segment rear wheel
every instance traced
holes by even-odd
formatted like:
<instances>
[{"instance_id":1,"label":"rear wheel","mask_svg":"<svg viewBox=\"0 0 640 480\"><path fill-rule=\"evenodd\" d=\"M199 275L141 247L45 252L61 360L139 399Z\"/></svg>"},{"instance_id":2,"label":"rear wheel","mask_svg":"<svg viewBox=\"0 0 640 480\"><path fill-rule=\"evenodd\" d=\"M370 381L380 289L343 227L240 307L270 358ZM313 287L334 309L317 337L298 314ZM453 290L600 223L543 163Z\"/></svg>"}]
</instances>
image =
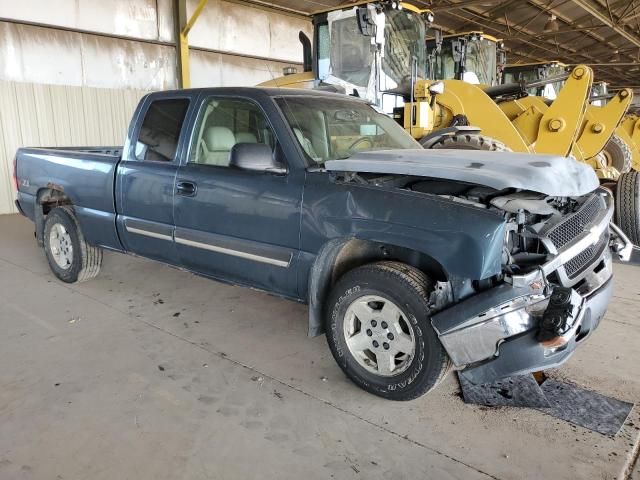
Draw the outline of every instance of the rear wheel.
<instances>
[{"instance_id":1,"label":"rear wheel","mask_svg":"<svg viewBox=\"0 0 640 480\"><path fill-rule=\"evenodd\" d=\"M406 264L385 261L365 265L348 272L337 282L330 295L327 307L327 339L335 360L349 378L366 391L393 400L409 400L419 397L435 387L450 369L451 363L430 323L429 295L433 289L433 284L424 273Z\"/></svg>"},{"instance_id":2,"label":"rear wheel","mask_svg":"<svg viewBox=\"0 0 640 480\"><path fill-rule=\"evenodd\" d=\"M615 206L616 223L635 245L640 245L640 172L636 171L631 171L620 176L616 187Z\"/></svg>"},{"instance_id":3,"label":"rear wheel","mask_svg":"<svg viewBox=\"0 0 640 480\"><path fill-rule=\"evenodd\" d=\"M478 134L456 134L458 135L445 136L430 147L432 149L455 149L472 150L495 151L512 151L503 143L490 137L489 137Z\"/></svg>"},{"instance_id":4,"label":"rear wheel","mask_svg":"<svg viewBox=\"0 0 640 480\"><path fill-rule=\"evenodd\" d=\"M67 283L81 282L94 277L99 273L102 260L102 249L90 245L86 242L72 208L67 206L53 208L47 215L44 226L44 249L50 268L57 278Z\"/></svg>"},{"instance_id":5,"label":"rear wheel","mask_svg":"<svg viewBox=\"0 0 640 480\"><path fill-rule=\"evenodd\" d=\"M630 146L620 137L616 134L613 134L601 153L605 156L607 165L616 169L621 174L629 172L631 170L632 162L632 152Z\"/></svg>"}]
</instances>

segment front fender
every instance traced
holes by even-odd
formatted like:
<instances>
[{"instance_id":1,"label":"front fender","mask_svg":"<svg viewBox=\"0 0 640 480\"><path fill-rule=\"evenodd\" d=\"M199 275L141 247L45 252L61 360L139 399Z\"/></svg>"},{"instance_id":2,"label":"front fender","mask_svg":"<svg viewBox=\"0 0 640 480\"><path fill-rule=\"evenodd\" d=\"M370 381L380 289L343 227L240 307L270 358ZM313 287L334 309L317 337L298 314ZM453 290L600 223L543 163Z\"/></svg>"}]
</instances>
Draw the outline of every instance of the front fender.
<instances>
[{"instance_id":1,"label":"front fender","mask_svg":"<svg viewBox=\"0 0 640 480\"><path fill-rule=\"evenodd\" d=\"M500 273L505 224L503 216L488 210L456 202L437 196L396 189L387 189L366 185L348 185L329 181L327 173L308 174L303 211L301 244L304 258L308 258L308 273L300 278L301 297L310 299L312 325L320 325L321 307L331 284L335 260L347 243L354 240L386 248L402 249L403 255L412 252L419 256L432 259L448 280L453 279L460 284L464 281L482 280ZM366 258L377 258L372 254Z\"/></svg>"}]
</instances>

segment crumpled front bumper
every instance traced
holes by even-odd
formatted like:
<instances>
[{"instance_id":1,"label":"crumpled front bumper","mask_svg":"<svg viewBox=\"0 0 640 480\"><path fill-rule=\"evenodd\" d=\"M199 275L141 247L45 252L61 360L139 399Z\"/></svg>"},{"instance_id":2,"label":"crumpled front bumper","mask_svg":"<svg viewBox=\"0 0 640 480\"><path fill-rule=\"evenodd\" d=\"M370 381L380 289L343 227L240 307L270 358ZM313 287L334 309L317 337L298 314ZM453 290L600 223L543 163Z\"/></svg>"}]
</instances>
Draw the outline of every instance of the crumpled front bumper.
<instances>
[{"instance_id":1,"label":"crumpled front bumper","mask_svg":"<svg viewBox=\"0 0 640 480\"><path fill-rule=\"evenodd\" d=\"M612 261L611 250L607 248L595 263L591 272L578 284L574 286L575 297L579 300L577 312L568 331L551 342L539 342L536 338L540 323L552 292L541 275L529 278L527 282L506 283L476 295L433 316L432 323L452 361L464 377L474 384L490 382L500 378L552 368L566 361L581 342L596 329L605 313L612 294Z\"/></svg>"},{"instance_id":2,"label":"crumpled front bumper","mask_svg":"<svg viewBox=\"0 0 640 480\"><path fill-rule=\"evenodd\" d=\"M556 250L555 244L549 244L550 258L536 269L523 274L506 276L504 283L466 299L432 316L432 324L451 360L464 377L473 383L483 383L510 376L554 367L567 360L580 342L587 338L597 327L605 313L612 294L612 253L623 261L629 261L633 253L633 245L620 229L610 221L613 215L613 197L607 189L600 189L594 193L604 200L606 206L586 224L582 225L582 231ZM560 329L545 330L546 334L538 336L549 301L557 285L570 293L570 313ZM579 268L573 268L571 278L565 267L585 252L593 252L600 245L604 246L598 255ZM557 313L557 306L546 312L551 321Z\"/></svg>"},{"instance_id":3,"label":"crumpled front bumper","mask_svg":"<svg viewBox=\"0 0 640 480\"><path fill-rule=\"evenodd\" d=\"M558 347L548 347L536 340L537 328L522 334L505 340L498 348L497 356L488 361L467 367L461 371L461 375L474 384L480 384L490 382L500 378L553 368L565 362L572 354L580 343L584 341L598 326L606 312L612 293L612 281L610 278L606 283L584 298L579 313L569 332L563 336L564 344Z\"/></svg>"}]
</instances>

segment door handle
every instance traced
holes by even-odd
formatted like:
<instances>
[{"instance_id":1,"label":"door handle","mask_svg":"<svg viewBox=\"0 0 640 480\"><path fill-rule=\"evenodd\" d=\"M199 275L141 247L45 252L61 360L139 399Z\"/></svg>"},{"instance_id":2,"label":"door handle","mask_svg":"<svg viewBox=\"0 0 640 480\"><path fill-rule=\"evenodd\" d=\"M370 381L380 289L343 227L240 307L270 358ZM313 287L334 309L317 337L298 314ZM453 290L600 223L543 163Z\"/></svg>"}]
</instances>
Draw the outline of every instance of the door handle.
<instances>
[{"instance_id":1,"label":"door handle","mask_svg":"<svg viewBox=\"0 0 640 480\"><path fill-rule=\"evenodd\" d=\"M197 189L196 183L185 181L178 181L176 185L176 193L180 195L187 196L195 196Z\"/></svg>"}]
</instances>

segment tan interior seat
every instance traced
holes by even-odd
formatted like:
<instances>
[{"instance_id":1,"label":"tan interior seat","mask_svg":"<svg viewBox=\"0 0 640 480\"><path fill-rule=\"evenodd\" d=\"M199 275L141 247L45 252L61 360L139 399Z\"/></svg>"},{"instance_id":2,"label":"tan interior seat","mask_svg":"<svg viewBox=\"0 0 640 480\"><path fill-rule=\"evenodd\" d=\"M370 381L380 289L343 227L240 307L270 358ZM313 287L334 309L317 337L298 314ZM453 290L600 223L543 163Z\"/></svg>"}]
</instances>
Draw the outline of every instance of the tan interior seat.
<instances>
[{"instance_id":1,"label":"tan interior seat","mask_svg":"<svg viewBox=\"0 0 640 480\"><path fill-rule=\"evenodd\" d=\"M202 151L199 161L201 163L210 165L229 166L229 153L233 146L237 143L235 136L231 130L226 127L214 126L206 129L202 138L200 147Z\"/></svg>"}]
</instances>

